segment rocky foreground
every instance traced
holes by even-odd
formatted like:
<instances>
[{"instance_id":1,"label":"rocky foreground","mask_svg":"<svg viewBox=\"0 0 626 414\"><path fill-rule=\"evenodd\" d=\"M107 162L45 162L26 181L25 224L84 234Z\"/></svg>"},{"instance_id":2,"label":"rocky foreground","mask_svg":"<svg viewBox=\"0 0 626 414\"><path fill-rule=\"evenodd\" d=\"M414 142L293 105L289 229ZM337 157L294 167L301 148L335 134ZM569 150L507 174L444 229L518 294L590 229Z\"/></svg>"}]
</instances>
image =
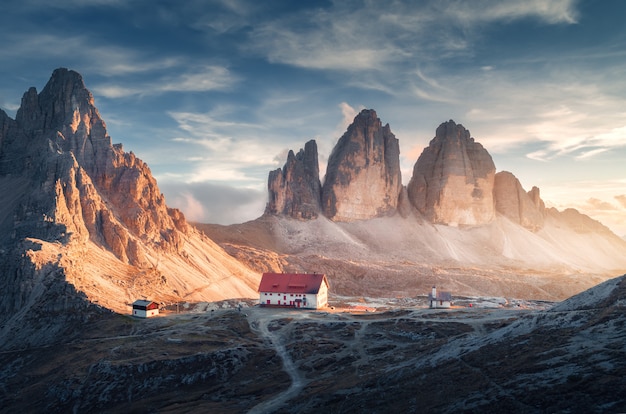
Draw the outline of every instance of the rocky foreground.
<instances>
[{"instance_id":1,"label":"rocky foreground","mask_svg":"<svg viewBox=\"0 0 626 414\"><path fill-rule=\"evenodd\" d=\"M370 313L342 308L350 298L335 298L335 309L321 312L260 308L249 302L213 303L150 320L140 320L121 315L102 317L65 342L39 348L0 352L0 389L4 412L210 412L233 413L290 412L377 413L400 412L503 412L535 413L552 412L588 413L626 411L626 329L626 275L607 282L555 306L525 302L505 303L490 307L467 307L468 300L459 301L460 308L448 310L427 310L416 299L390 300ZM353 298L364 308L374 306L365 298Z\"/></svg>"}]
</instances>

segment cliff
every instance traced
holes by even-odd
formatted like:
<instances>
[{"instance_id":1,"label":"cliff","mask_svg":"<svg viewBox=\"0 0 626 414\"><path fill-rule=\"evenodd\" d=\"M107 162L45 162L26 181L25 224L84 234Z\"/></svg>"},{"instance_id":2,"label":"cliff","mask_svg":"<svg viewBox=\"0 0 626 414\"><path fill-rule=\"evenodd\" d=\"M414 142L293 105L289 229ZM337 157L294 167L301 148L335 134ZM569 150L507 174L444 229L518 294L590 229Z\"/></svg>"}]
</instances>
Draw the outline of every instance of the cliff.
<instances>
[{"instance_id":1,"label":"cliff","mask_svg":"<svg viewBox=\"0 0 626 414\"><path fill-rule=\"evenodd\" d=\"M290 150L284 167L270 172L268 182L269 200L266 209L267 214L279 214L298 219L312 219L317 218L320 212L321 189L317 148L316 142L312 140L305 144L305 147L295 154Z\"/></svg>"},{"instance_id":2,"label":"cliff","mask_svg":"<svg viewBox=\"0 0 626 414\"><path fill-rule=\"evenodd\" d=\"M399 144L387 123L384 127L374 110L363 110L356 117L343 136L339 139L330 156L322 190L322 206L325 216L335 221L348 221L368 219L395 214L402 185L399 161Z\"/></svg>"},{"instance_id":3,"label":"cliff","mask_svg":"<svg viewBox=\"0 0 626 414\"><path fill-rule=\"evenodd\" d=\"M437 127L435 136L419 157L414 167L412 176L407 187L409 200L418 211L432 223L455 225L477 225L489 223L495 218L495 208L493 196L493 189L495 174L495 166L489 153L470 136L470 132L460 125L451 120Z\"/></svg>"}]
</instances>

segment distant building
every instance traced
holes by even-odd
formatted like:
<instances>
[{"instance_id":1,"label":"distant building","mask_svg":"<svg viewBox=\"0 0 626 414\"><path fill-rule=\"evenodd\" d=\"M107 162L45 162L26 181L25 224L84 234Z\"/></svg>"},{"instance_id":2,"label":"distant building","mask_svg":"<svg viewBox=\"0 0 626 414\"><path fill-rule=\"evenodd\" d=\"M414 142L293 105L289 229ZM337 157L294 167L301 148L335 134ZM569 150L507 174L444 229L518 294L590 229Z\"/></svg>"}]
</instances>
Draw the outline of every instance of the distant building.
<instances>
[{"instance_id":1,"label":"distant building","mask_svg":"<svg viewBox=\"0 0 626 414\"><path fill-rule=\"evenodd\" d=\"M327 305L329 285L327 278L324 274L308 274L264 273L259 286L260 306L278 306L311 309L320 309Z\"/></svg>"},{"instance_id":2,"label":"distant building","mask_svg":"<svg viewBox=\"0 0 626 414\"><path fill-rule=\"evenodd\" d=\"M156 302L152 301L144 300L136 300L132 305L133 311L132 315L138 317L142 318L146 318L156 316L159 314L159 306Z\"/></svg>"},{"instance_id":3,"label":"distant building","mask_svg":"<svg viewBox=\"0 0 626 414\"><path fill-rule=\"evenodd\" d=\"M429 308L450 308L452 303L452 296L450 292L437 292L436 286L433 286L430 294L429 295Z\"/></svg>"}]
</instances>

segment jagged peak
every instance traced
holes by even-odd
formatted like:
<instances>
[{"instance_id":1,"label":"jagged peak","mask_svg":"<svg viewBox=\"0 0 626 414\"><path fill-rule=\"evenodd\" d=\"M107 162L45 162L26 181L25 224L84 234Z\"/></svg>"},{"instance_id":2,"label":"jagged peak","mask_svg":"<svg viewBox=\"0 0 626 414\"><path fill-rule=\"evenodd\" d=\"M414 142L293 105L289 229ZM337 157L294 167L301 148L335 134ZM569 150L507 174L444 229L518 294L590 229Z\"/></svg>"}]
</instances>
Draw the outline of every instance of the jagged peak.
<instances>
[{"instance_id":1,"label":"jagged peak","mask_svg":"<svg viewBox=\"0 0 626 414\"><path fill-rule=\"evenodd\" d=\"M39 95L35 87L31 87L22 97L21 105L16 114L16 120L25 130L38 131L49 129L60 129L74 118L73 114L89 112L101 121L99 114L94 105L94 97L86 87L82 77L78 72L64 68L54 70L49 80Z\"/></svg>"},{"instance_id":2,"label":"jagged peak","mask_svg":"<svg viewBox=\"0 0 626 414\"><path fill-rule=\"evenodd\" d=\"M451 119L446 122L441 123L437 128L434 140L439 140L458 139L465 140L469 142L474 142L474 138L472 138L469 130L465 128L462 124L458 124Z\"/></svg>"},{"instance_id":3,"label":"jagged peak","mask_svg":"<svg viewBox=\"0 0 626 414\"><path fill-rule=\"evenodd\" d=\"M65 95L73 96L81 100L85 100L88 105L93 105L94 101L91 93L87 88L82 77L78 72L64 68L58 68L53 71L50 79L42 91L41 95L45 96L48 94L61 97Z\"/></svg>"},{"instance_id":4,"label":"jagged peak","mask_svg":"<svg viewBox=\"0 0 626 414\"><path fill-rule=\"evenodd\" d=\"M368 117L376 119L377 118L378 118L376 111L373 109L362 109L357 115L355 118L355 119L360 118L364 118Z\"/></svg>"},{"instance_id":5,"label":"jagged peak","mask_svg":"<svg viewBox=\"0 0 626 414\"><path fill-rule=\"evenodd\" d=\"M382 128L382 123L374 109L363 109L356 115L352 123L349 125L348 130L349 131L354 128L363 124L370 125L375 125L379 128Z\"/></svg>"}]
</instances>

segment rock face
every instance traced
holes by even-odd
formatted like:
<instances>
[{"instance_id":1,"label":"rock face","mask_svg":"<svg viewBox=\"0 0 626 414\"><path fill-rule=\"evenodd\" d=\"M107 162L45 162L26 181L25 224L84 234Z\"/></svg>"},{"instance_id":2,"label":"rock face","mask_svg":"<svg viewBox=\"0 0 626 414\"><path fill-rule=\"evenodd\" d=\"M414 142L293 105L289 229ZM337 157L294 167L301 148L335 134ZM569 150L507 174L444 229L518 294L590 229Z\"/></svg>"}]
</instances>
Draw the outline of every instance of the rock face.
<instances>
[{"instance_id":1,"label":"rock face","mask_svg":"<svg viewBox=\"0 0 626 414\"><path fill-rule=\"evenodd\" d=\"M430 221L434 223L452 225L478 225L490 222L495 216L495 208L493 196L493 189L495 173L495 166L489 153L470 136L470 132L461 125L450 120L437 128L436 135L422 153L415 164L412 177L407 187L409 199L412 205Z\"/></svg>"},{"instance_id":2,"label":"rock face","mask_svg":"<svg viewBox=\"0 0 626 414\"><path fill-rule=\"evenodd\" d=\"M399 159L399 144L387 123L384 127L374 110L363 110L356 117L345 133L338 141L329 158L327 170L322 190L322 208L325 216L334 221L346 221L363 220L395 213L402 186Z\"/></svg>"},{"instance_id":3,"label":"rock face","mask_svg":"<svg viewBox=\"0 0 626 414\"><path fill-rule=\"evenodd\" d=\"M508 218L512 221L532 231L537 231L543 227L544 223L544 218L545 206L539 195L539 189L535 186L529 193L525 192L517 178L512 173L505 171L495 174L494 191L494 197L497 212Z\"/></svg>"},{"instance_id":4,"label":"rock face","mask_svg":"<svg viewBox=\"0 0 626 414\"><path fill-rule=\"evenodd\" d=\"M17 112L14 129L17 133L12 142L3 143L4 152L28 154L24 157L15 157L14 165L4 166L4 172L24 171L41 187L41 191L17 214L20 219L30 216L48 217L49 221L65 227L59 234L39 234L38 238L48 240L64 235L90 239L109 249L122 261L135 265L147 265L140 243L156 245L167 251L178 251L182 234L187 231L187 225L180 211L168 209L148 167L131 153L125 153L120 145L112 145L104 123L94 105L93 95L86 88L82 78L77 72L58 68L40 94L32 87L23 96L21 106ZM27 234L17 234L18 238Z\"/></svg>"},{"instance_id":5,"label":"rock face","mask_svg":"<svg viewBox=\"0 0 626 414\"><path fill-rule=\"evenodd\" d=\"M317 218L321 210L320 204L321 190L321 185L319 177L319 169L317 147L315 140L310 140L305 145L297 154L290 150L284 167L270 172L268 182L269 199L265 213L283 215L298 219L312 219Z\"/></svg>"}]
</instances>

